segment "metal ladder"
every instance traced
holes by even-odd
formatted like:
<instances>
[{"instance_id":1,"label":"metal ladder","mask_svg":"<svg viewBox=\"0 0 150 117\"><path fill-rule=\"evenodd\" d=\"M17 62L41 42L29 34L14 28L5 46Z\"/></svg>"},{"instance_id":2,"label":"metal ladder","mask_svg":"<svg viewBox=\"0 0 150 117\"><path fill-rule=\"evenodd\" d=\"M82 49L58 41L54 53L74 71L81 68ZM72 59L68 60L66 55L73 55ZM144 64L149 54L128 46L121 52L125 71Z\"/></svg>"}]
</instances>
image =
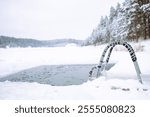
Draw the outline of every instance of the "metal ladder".
<instances>
[{"instance_id":1,"label":"metal ladder","mask_svg":"<svg viewBox=\"0 0 150 117\"><path fill-rule=\"evenodd\" d=\"M125 41L121 40L117 40L113 42L112 42L109 44L107 46L104 50L101 57L98 65L92 68L90 72L89 73L89 77L92 77L93 71L93 70L97 69L97 71L96 78L100 76L102 71L104 70L109 61L113 48L117 45L122 45L128 49L126 50L128 50L134 65L136 71L137 77L139 81L141 84L143 83L140 75L141 73L137 60L137 58L133 49L130 44L129 44ZM104 63L104 59L106 54L109 49L109 54L108 52L107 58L105 64Z\"/></svg>"}]
</instances>

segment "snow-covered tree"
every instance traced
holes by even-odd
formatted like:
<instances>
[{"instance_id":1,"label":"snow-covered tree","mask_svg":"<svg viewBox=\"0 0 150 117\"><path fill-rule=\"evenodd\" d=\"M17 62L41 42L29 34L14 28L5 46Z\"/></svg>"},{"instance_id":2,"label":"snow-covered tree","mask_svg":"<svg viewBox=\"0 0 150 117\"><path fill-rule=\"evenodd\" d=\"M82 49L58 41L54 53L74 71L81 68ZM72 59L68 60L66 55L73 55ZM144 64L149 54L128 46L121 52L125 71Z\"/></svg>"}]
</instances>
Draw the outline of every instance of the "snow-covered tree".
<instances>
[{"instance_id":1,"label":"snow-covered tree","mask_svg":"<svg viewBox=\"0 0 150 117\"><path fill-rule=\"evenodd\" d=\"M126 0L122 3L124 4L117 4L116 8L112 7L110 8L110 12L109 17L101 17L100 22L96 28L93 31L91 35L88 39L88 43L91 44L97 45L98 44L107 43L107 42L120 39L132 41L138 41L138 40L143 38L145 39L150 38L150 0Z\"/></svg>"},{"instance_id":2,"label":"snow-covered tree","mask_svg":"<svg viewBox=\"0 0 150 117\"><path fill-rule=\"evenodd\" d=\"M138 0L126 0L124 3L124 5L126 16L128 26L127 37L129 40L134 40L138 41L139 37L140 38L141 27L140 23L141 25L141 21L140 18L141 14L140 7L137 1Z\"/></svg>"},{"instance_id":3,"label":"snow-covered tree","mask_svg":"<svg viewBox=\"0 0 150 117\"><path fill-rule=\"evenodd\" d=\"M143 31L143 35L144 39L150 38L150 0L138 0L138 2L141 7L142 13L141 18L142 16L142 23Z\"/></svg>"}]
</instances>

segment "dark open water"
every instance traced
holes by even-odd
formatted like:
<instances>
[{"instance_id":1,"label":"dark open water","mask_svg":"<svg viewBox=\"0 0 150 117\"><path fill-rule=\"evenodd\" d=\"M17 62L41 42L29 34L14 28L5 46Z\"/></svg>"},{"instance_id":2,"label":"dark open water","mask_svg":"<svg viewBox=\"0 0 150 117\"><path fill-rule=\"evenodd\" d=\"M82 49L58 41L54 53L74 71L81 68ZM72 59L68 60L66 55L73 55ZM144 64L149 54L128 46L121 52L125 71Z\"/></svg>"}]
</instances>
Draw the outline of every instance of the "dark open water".
<instances>
[{"instance_id":1,"label":"dark open water","mask_svg":"<svg viewBox=\"0 0 150 117\"><path fill-rule=\"evenodd\" d=\"M89 72L94 65L95 67L95 64L83 64L79 65L47 65L39 66L32 68L21 71L17 73L11 74L7 76L0 78L0 82L6 81L21 82L35 82L43 84L49 84L53 86L60 86L75 85L79 85L83 83L88 81L89 77ZM109 65L108 67L110 67Z\"/></svg>"}]
</instances>

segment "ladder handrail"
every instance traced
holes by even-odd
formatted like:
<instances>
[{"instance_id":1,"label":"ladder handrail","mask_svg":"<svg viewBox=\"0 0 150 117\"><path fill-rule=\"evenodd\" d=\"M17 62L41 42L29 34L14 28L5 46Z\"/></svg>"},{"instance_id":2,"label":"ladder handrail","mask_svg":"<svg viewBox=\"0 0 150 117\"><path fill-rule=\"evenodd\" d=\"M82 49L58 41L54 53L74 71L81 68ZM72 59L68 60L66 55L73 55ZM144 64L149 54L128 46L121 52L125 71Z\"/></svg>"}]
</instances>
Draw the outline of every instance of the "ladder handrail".
<instances>
[{"instance_id":1,"label":"ladder handrail","mask_svg":"<svg viewBox=\"0 0 150 117\"><path fill-rule=\"evenodd\" d=\"M105 65L102 69L102 64L104 63L104 59L107 52L109 49L109 52L107 56L106 62L106 66L109 61L113 48L117 45L122 45L128 49L126 50L128 50L134 65L137 75L139 81L142 85L142 80L140 75L141 73L137 60L137 58L135 54L135 52L130 44L129 44L125 41L121 40L117 40L113 42L111 42L111 43L107 45L102 54L98 65L97 67L93 67L91 71L89 72L90 74L90 76L92 76L93 70L97 68L97 73L96 77L99 77L100 76L103 69L104 67L105 69Z\"/></svg>"}]
</instances>

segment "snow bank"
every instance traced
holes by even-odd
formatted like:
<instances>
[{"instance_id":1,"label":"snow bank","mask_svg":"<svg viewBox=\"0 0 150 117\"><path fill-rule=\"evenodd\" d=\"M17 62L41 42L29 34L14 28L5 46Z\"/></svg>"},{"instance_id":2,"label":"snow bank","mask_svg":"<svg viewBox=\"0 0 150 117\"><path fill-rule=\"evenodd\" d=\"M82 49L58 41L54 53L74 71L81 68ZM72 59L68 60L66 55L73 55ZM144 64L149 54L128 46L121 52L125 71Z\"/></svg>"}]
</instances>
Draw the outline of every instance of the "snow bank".
<instances>
[{"instance_id":1,"label":"snow bank","mask_svg":"<svg viewBox=\"0 0 150 117\"><path fill-rule=\"evenodd\" d=\"M0 90L1 96L0 94L0 99L37 99L62 100L74 100L85 99L90 100L97 99L115 99L113 100L122 99L149 99L150 97L150 87L144 85L144 86L140 84L135 80L106 80L105 77L100 77L100 78L93 81L90 81L81 85L65 86L59 86L61 87L55 86L46 85L35 83L11 82L5 81L7 82L0 82Z\"/></svg>"}]
</instances>

